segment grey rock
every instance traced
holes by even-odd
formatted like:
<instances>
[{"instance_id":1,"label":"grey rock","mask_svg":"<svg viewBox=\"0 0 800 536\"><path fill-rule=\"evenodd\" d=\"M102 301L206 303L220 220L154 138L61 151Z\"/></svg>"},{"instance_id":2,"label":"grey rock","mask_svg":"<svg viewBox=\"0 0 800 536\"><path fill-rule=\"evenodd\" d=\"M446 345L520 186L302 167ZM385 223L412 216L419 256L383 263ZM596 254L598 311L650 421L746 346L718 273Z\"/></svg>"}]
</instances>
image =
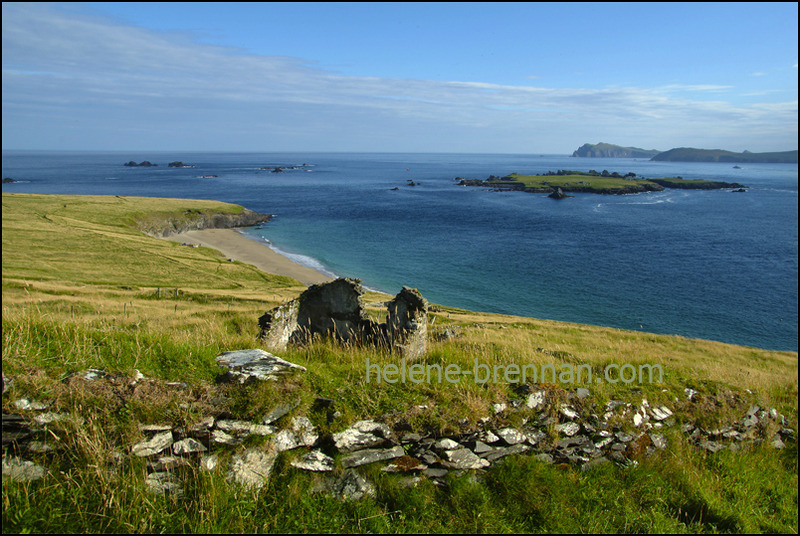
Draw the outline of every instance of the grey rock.
<instances>
[{"instance_id":1,"label":"grey rock","mask_svg":"<svg viewBox=\"0 0 800 536\"><path fill-rule=\"evenodd\" d=\"M333 441L337 449L342 452L349 452L360 449L380 446L386 441L385 438L369 433L364 433L352 428L349 428L341 432L332 434Z\"/></svg>"},{"instance_id":2,"label":"grey rock","mask_svg":"<svg viewBox=\"0 0 800 536\"><path fill-rule=\"evenodd\" d=\"M475 441L472 450L474 453L480 455L487 452L491 452L494 448L481 441Z\"/></svg>"},{"instance_id":3,"label":"grey rock","mask_svg":"<svg viewBox=\"0 0 800 536\"><path fill-rule=\"evenodd\" d=\"M658 407L654 407L650 408L650 414L654 421L662 421L673 415L671 410L665 406Z\"/></svg>"},{"instance_id":4,"label":"grey rock","mask_svg":"<svg viewBox=\"0 0 800 536\"><path fill-rule=\"evenodd\" d=\"M2 480L9 479L20 482L27 482L41 479L47 474L47 470L43 467L34 463L34 462L13 457L7 457L3 456L2 461Z\"/></svg>"},{"instance_id":5,"label":"grey rock","mask_svg":"<svg viewBox=\"0 0 800 536\"><path fill-rule=\"evenodd\" d=\"M183 494L179 479L172 473L168 472L154 472L149 474L146 479L146 486L152 491L160 495L172 495L180 498Z\"/></svg>"},{"instance_id":6,"label":"grey rock","mask_svg":"<svg viewBox=\"0 0 800 536\"><path fill-rule=\"evenodd\" d=\"M758 424L758 417L753 414L749 414L744 418L743 418L741 422L742 426L746 428L750 428ZM755 406L756 408L759 406Z\"/></svg>"},{"instance_id":7,"label":"grey rock","mask_svg":"<svg viewBox=\"0 0 800 536\"><path fill-rule=\"evenodd\" d=\"M569 420L574 420L580 417L580 414L572 407L566 404L562 404L559 409L559 413Z\"/></svg>"},{"instance_id":8,"label":"grey rock","mask_svg":"<svg viewBox=\"0 0 800 536\"><path fill-rule=\"evenodd\" d=\"M539 453L534 456L535 458L544 463L548 464L552 464L554 460L553 461L553 457L549 454L545 453Z\"/></svg>"},{"instance_id":9,"label":"grey rock","mask_svg":"<svg viewBox=\"0 0 800 536\"><path fill-rule=\"evenodd\" d=\"M206 447L196 440L191 438L187 438L176 442L171 446L175 455L184 455L203 452L206 452Z\"/></svg>"},{"instance_id":10,"label":"grey rock","mask_svg":"<svg viewBox=\"0 0 800 536\"><path fill-rule=\"evenodd\" d=\"M576 391L576 395L578 399L584 399L590 396L591 394L590 390L585 388L578 388Z\"/></svg>"},{"instance_id":11,"label":"grey rock","mask_svg":"<svg viewBox=\"0 0 800 536\"><path fill-rule=\"evenodd\" d=\"M444 438L434 443L434 448L441 451L448 450L453 450L459 448L461 445L457 442L449 438Z\"/></svg>"},{"instance_id":12,"label":"grey rock","mask_svg":"<svg viewBox=\"0 0 800 536\"><path fill-rule=\"evenodd\" d=\"M786 445L785 444L777 434L772 440L770 444L773 448L778 449L784 449Z\"/></svg>"},{"instance_id":13,"label":"grey rock","mask_svg":"<svg viewBox=\"0 0 800 536\"><path fill-rule=\"evenodd\" d=\"M706 441L701 441L699 446L712 453L714 453L725 449L726 447L724 444L713 441L704 440Z\"/></svg>"},{"instance_id":14,"label":"grey rock","mask_svg":"<svg viewBox=\"0 0 800 536\"><path fill-rule=\"evenodd\" d=\"M526 439L525 435L519 431L513 428L503 428L494 432L505 444L510 446L518 444L524 442Z\"/></svg>"},{"instance_id":15,"label":"grey rock","mask_svg":"<svg viewBox=\"0 0 800 536\"><path fill-rule=\"evenodd\" d=\"M221 430L213 430L211 434L211 439L216 443L231 445L236 445L242 442L242 440L238 438L232 436L225 432Z\"/></svg>"},{"instance_id":16,"label":"grey rock","mask_svg":"<svg viewBox=\"0 0 800 536\"><path fill-rule=\"evenodd\" d=\"M219 460L219 454L210 454L212 455L203 456L201 457L200 466L203 469L207 471L212 471L218 466Z\"/></svg>"},{"instance_id":17,"label":"grey rock","mask_svg":"<svg viewBox=\"0 0 800 536\"><path fill-rule=\"evenodd\" d=\"M546 393L543 391L539 391L529 394L526 401L526 406L530 409L538 409L544 406L546 402Z\"/></svg>"},{"instance_id":18,"label":"grey rock","mask_svg":"<svg viewBox=\"0 0 800 536\"><path fill-rule=\"evenodd\" d=\"M623 443L627 443L633 440L633 436L630 435L623 432L616 432L615 436L617 440Z\"/></svg>"},{"instance_id":19,"label":"grey rock","mask_svg":"<svg viewBox=\"0 0 800 536\"><path fill-rule=\"evenodd\" d=\"M448 473L447 469L434 468L430 468L425 469L423 473L429 478L433 479L437 479L444 478Z\"/></svg>"},{"instance_id":20,"label":"grey rock","mask_svg":"<svg viewBox=\"0 0 800 536\"><path fill-rule=\"evenodd\" d=\"M555 426L556 431L563 435L568 436L573 436L577 434L580 430L580 424L573 422L561 424Z\"/></svg>"},{"instance_id":21,"label":"grey rock","mask_svg":"<svg viewBox=\"0 0 800 536\"><path fill-rule=\"evenodd\" d=\"M255 380L259 381L276 380L281 376L294 371L306 371L305 367L294 364L261 349L252 349L227 352L217 356L216 360L220 365L228 368L227 378L243 383Z\"/></svg>"},{"instance_id":22,"label":"grey rock","mask_svg":"<svg viewBox=\"0 0 800 536\"><path fill-rule=\"evenodd\" d=\"M32 401L26 398L22 398L14 401L15 406L20 410L27 411L41 411L47 409L48 405L44 403L36 401Z\"/></svg>"},{"instance_id":23,"label":"grey rock","mask_svg":"<svg viewBox=\"0 0 800 536\"><path fill-rule=\"evenodd\" d=\"M418 443L422 439L420 435L415 433L405 433L401 439L401 444Z\"/></svg>"},{"instance_id":24,"label":"grey rock","mask_svg":"<svg viewBox=\"0 0 800 536\"><path fill-rule=\"evenodd\" d=\"M516 444L511 446L505 447L501 447L497 448L493 451L484 457L485 460L492 462L507 456L516 454L520 454L529 450L529 446L522 444Z\"/></svg>"},{"instance_id":25,"label":"grey rock","mask_svg":"<svg viewBox=\"0 0 800 536\"><path fill-rule=\"evenodd\" d=\"M362 499L364 497L374 497L376 494L375 486L353 469L344 472L341 477L332 481L328 487L328 492L338 499L346 501L353 501Z\"/></svg>"},{"instance_id":26,"label":"grey rock","mask_svg":"<svg viewBox=\"0 0 800 536\"><path fill-rule=\"evenodd\" d=\"M456 469L468 470L469 469L479 469L487 467L491 464L488 461L478 456L467 448L460 448L460 449L445 451L444 456L451 468Z\"/></svg>"},{"instance_id":27,"label":"grey rock","mask_svg":"<svg viewBox=\"0 0 800 536\"><path fill-rule=\"evenodd\" d=\"M262 423L266 425L272 424L283 417L289 413L299 405L299 402L291 402L289 403L281 404L277 406L269 413L263 418Z\"/></svg>"},{"instance_id":28,"label":"grey rock","mask_svg":"<svg viewBox=\"0 0 800 536\"><path fill-rule=\"evenodd\" d=\"M667 448L668 444L666 437L661 434L650 433L649 436L653 445L659 450L663 450Z\"/></svg>"},{"instance_id":29,"label":"grey rock","mask_svg":"<svg viewBox=\"0 0 800 536\"><path fill-rule=\"evenodd\" d=\"M388 449L368 449L357 451L342 457L341 462L344 468L351 468L376 462L389 460L403 456L405 453L402 447L398 446Z\"/></svg>"},{"instance_id":30,"label":"grey rock","mask_svg":"<svg viewBox=\"0 0 800 536\"><path fill-rule=\"evenodd\" d=\"M259 489L266 485L269 478L278 455L277 452L271 449L266 451L255 449L249 449L232 457L228 476L230 480L248 489Z\"/></svg>"},{"instance_id":31,"label":"grey rock","mask_svg":"<svg viewBox=\"0 0 800 536\"><path fill-rule=\"evenodd\" d=\"M291 463L292 466L303 470L319 472L326 472L333 471L335 467L334 459L326 455L321 450L314 450L309 452L299 459Z\"/></svg>"},{"instance_id":32,"label":"grey rock","mask_svg":"<svg viewBox=\"0 0 800 536\"><path fill-rule=\"evenodd\" d=\"M149 470L153 472L158 472L173 471L180 467L189 465L190 463L187 459L174 456L161 456L155 460L149 461L147 465Z\"/></svg>"},{"instance_id":33,"label":"grey rock","mask_svg":"<svg viewBox=\"0 0 800 536\"><path fill-rule=\"evenodd\" d=\"M581 471L586 472L598 467L611 463L609 459L603 456L601 456L588 461L581 466Z\"/></svg>"},{"instance_id":34,"label":"grey rock","mask_svg":"<svg viewBox=\"0 0 800 536\"><path fill-rule=\"evenodd\" d=\"M173 442L172 431L166 431L156 435L152 439L140 442L132 447L132 453L137 456L142 457L152 456L161 452L171 446Z\"/></svg>"}]
</instances>

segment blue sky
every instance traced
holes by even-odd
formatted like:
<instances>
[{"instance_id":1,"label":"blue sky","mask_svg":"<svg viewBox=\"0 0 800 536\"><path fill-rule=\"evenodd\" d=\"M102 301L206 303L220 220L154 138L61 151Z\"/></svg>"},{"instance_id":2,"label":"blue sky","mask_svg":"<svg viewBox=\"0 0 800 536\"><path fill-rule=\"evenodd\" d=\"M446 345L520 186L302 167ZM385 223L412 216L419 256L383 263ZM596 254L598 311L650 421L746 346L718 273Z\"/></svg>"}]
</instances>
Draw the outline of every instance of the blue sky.
<instances>
[{"instance_id":1,"label":"blue sky","mask_svg":"<svg viewBox=\"0 0 800 536\"><path fill-rule=\"evenodd\" d=\"M605 142L664 150L680 146L760 151L797 149L797 3L565 3L147 3L3 3L3 149L69 150L339 151L530 153L568 154L585 142Z\"/></svg>"}]
</instances>

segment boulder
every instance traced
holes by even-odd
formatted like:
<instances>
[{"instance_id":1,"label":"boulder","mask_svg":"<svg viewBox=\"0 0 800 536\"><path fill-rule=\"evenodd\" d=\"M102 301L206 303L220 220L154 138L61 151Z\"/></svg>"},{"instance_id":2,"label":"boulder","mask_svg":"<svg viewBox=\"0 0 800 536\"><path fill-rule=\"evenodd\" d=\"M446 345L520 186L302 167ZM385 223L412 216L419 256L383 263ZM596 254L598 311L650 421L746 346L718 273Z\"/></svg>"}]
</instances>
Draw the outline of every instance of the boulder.
<instances>
[{"instance_id":1,"label":"boulder","mask_svg":"<svg viewBox=\"0 0 800 536\"><path fill-rule=\"evenodd\" d=\"M295 371L307 371L304 367L294 364L261 349L251 349L226 352L217 357L216 361L222 366L229 367L225 378L244 383L256 380L276 380L280 376Z\"/></svg>"}]
</instances>

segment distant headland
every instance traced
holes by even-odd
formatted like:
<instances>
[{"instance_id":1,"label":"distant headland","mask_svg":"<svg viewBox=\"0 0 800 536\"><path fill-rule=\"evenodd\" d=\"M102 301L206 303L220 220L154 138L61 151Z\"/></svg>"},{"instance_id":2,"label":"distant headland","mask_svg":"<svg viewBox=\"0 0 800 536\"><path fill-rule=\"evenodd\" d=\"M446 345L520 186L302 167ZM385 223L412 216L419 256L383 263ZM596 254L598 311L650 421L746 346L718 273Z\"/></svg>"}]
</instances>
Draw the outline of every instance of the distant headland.
<instances>
[{"instance_id":1,"label":"distant headland","mask_svg":"<svg viewBox=\"0 0 800 536\"><path fill-rule=\"evenodd\" d=\"M674 148L667 151L650 150L633 147L625 147L602 142L597 144L586 143L573 152L572 157L607 158L648 158L653 161L698 162L762 163L798 163L798 150L789 151L756 153L746 151L739 153L718 149Z\"/></svg>"}]
</instances>

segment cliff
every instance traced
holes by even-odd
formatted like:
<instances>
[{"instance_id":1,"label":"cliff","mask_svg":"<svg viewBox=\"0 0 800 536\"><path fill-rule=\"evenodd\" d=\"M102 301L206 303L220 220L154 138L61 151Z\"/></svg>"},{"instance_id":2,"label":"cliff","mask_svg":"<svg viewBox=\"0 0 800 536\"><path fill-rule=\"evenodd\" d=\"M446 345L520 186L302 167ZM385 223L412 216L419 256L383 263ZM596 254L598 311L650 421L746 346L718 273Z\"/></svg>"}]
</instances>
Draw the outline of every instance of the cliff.
<instances>
[{"instance_id":1,"label":"cliff","mask_svg":"<svg viewBox=\"0 0 800 536\"><path fill-rule=\"evenodd\" d=\"M752 153L747 151L739 153L717 149L712 150L691 148L675 148L668 151L653 156L650 160L657 161L703 162L757 163L798 163L798 151L771 152L759 153Z\"/></svg>"},{"instance_id":2,"label":"cliff","mask_svg":"<svg viewBox=\"0 0 800 536\"><path fill-rule=\"evenodd\" d=\"M592 144L586 143L572 153L572 157L609 158L650 158L660 153L653 149L649 150L633 147L625 147L601 142L597 144Z\"/></svg>"},{"instance_id":3,"label":"cliff","mask_svg":"<svg viewBox=\"0 0 800 536\"><path fill-rule=\"evenodd\" d=\"M216 212L188 209L181 212L167 213L152 213L137 219L135 223L140 230L148 235L161 238L192 230L215 229L223 229L253 226L270 220L272 215L263 214L243 208L240 212Z\"/></svg>"}]
</instances>

